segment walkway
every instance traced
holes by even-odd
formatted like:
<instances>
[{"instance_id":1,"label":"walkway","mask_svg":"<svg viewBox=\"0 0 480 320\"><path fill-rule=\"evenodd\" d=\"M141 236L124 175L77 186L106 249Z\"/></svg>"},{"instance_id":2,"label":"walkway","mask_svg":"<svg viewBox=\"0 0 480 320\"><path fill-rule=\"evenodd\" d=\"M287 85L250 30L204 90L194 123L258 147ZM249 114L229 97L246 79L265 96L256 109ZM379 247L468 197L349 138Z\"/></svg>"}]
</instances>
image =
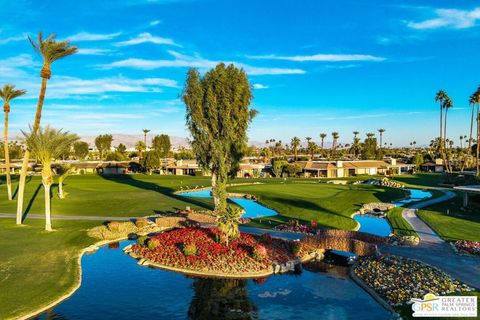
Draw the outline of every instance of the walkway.
<instances>
[{"instance_id":1,"label":"walkway","mask_svg":"<svg viewBox=\"0 0 480 320\"><path fill-rule=\"evenodd\" d=\"M419 245L415 247L408 247L384 245L380 246L380 252L385 253L402 256L418 260L440 269L453 277L458 279L475 288L480 288L480 257L472 256L457 255L448 244L444 241L425 223L416 215L416 209L422 208L449 200L455 197L455 192L441 190L444 194L443 196L429 200L416 203L403 210L402 215L412 226L419 235L421 240Z\"/></svg>"}]
</instances>

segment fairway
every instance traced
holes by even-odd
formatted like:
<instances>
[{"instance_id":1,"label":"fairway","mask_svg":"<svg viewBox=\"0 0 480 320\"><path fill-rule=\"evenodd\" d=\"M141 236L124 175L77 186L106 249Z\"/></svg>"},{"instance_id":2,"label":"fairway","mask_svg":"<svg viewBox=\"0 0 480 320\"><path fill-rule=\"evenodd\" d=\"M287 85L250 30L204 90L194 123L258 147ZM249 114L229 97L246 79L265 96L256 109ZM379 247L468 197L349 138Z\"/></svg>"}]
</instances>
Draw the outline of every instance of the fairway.
<instances>
[{"instance_id":1,"label":"fairway","mask_svg":"<svg viewBox=\"0 0 480 320\"><path fill-rule=\"evenodd\" d=\"M305 223L315 219L322 226L331 228L352 229L357 228L357 223L349 217L364 204L371 202L389 202L403 197L407 194L404 190L366 185L338 185L322 183L310 184L294 183L296 184L269 184L240 186L229 188L231 192L247 193L255 195L260 202L276 210L281 215L269 218L255 219L251 224L255 226L271 227L279 223L284 223L291 219L297 219Z\"/></svg>"},{"instance_id":2,"label":"fairway","mask_svg":"<svg viewBox=\"0 0 480 320\"><path fill-rule=\"evenodd\" d=\"M66 199L60 200L57 195L57 185L52 186L52 215L109 216L142 216L165 212L172 212L189 206L199 209L211 209L213 202L209 199L186 199L173 193L181 188L193 188L197 186L210 186L210 177L204 177L147 175L136 174L132 175L78 175L68 177L64 185L64 190L69 193ZM26 187L24 208L28 219L28 213L43 214L44 210L44 190L39 176L30 177ZM16 213L16 201L0 201L0 213ZM6 189L3 183L0 188L0 193L6 194ZM16 182L13 186L14 191L17 187Z\"/></svg>"}]
</instances>

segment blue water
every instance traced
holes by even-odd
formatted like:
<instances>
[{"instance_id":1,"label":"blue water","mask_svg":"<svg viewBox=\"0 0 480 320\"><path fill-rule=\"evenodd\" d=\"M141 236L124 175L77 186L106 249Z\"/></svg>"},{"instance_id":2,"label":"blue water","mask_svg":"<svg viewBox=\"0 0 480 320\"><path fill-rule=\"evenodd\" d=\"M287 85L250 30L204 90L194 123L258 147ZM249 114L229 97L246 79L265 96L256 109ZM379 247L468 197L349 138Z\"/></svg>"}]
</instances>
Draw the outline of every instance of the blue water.
<instances>
[{"instance_id":1,"label":"blue water","mask_svg":"<svg viewBox=\"0 0 480 320\"><path fill-rule=\"evenodd\" d=\"M212 279L188 277L183 274L138 266L135 260L123 253L121 249L131 242L123 241L118 249L101 248L94 254L87 255L82 258L82 285L72 297L37 318L42 319L56 320L65 319L114 319L118 320L143 319L309 319L391 319L390 314L374 301L372 297L355 284L348 276L347 268L320 263L306 265L300 275L292 275L270 276L265 282L258 284L252 280Z\"/></svg>"},{"instance_id":2,"label":"blue water","mask_svg":"<svg viewBox=\"0 0 480 320\"><path fill-rule=\"evenodd\" d=\"M366 215L355 215L353 219L360 223L360 227L359 231L373 234L381 236L387 236L391 234L392 230L390 225L385 218L381 218L375 215L364 214ZM394 201L395 206L403 206L409 203L426 199L431 197L433 195L429 192L417 189L407 189L410 193L409 198L395 202Z\"/></svg>"},{"instance_id":3,"label":"blue water","mask_svg":"<svg viewBox=\"0 0 480 320\"><path fill-rule=\"evenodd\" d=\"M380 236L389 236L392 232L391 226L385 218L381 218L377 216L368 214L364 214L362 215L355 215L353 219L360 223L360 228L358 231L364 232Z\"/></svg>"},{"instance_id":4,"label":"blue water","mask_svg":"<svg viewBox=\"0 0 480 320\"><path fill-rule=\"evenodd\" d=\"M418 201L426 199L431 197L433 195L429 192L418 189L407 189L410 193L410 194L409 198L395 202L394 204L397 206L402 206L409 203Z\"/></svg>"},{"instance_id":5,"label":"blue water","mask_svg":"<svg viewBox=\"0 0 480 320\"><path fill-rule=\"evenodd\" d=\"M241 198L230 198L230 200L245 209L245 213L242 216L242 218L253 218L273 216L277 215L277 212L274 210L266 207L253 200L249 199ZM188 197L211 198L211 189L203 189L196 191L191 191L179 193L179 195Z\"/></svg>"}]
</instances>

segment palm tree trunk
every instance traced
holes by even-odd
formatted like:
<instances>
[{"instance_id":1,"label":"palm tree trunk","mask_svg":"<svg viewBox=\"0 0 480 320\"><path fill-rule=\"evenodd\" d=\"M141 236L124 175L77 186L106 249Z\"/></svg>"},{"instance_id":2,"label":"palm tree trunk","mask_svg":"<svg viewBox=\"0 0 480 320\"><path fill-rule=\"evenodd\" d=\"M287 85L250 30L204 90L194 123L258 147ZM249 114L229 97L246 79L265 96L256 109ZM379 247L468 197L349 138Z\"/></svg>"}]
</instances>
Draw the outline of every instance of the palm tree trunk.
<instances>
[{"instance_id":1,"label":"palm tree trunk","mask_svg":"<svg viewBox=\"0 0 480 320\"><path fill-rule=\"evenodd\" d=\"M465 169L467 162L468 158L470 157L472 141L473 129L474 113L475 109L475 105L473 105L472 108L471 118L470 125L470 129L468 147L467 152L465 156L465 158L463 162L461 171L463 171Z\"/></svg>"},{"instance_id":2,"label":"palm tree trunk","mask_svg":"<svg viewBox=\"0 0 480 320\"><path fill-rule=\"evenodd\" d=\"M443 148L443 156L445 164L447 171L448 172L450 173L451 171L448 157L447 156L447 141L446 143L447 137L447 123L448 107L445 111L445 119L443 124L444 126L443 141L444 139Z\"/></svg>"},{"instance_id":3,"label":"palm tree trunk","mask_svg":"<svg viewBox=\"0 0 480 320\"><path fill-rule=\"evenodd\" d=\"M58 189L59 187L59 197L60 199L64 199L63 185L63 181L61 180L59 180Z\"/></svg>"},{"instance_id":4,"label":"palm tree trunk","mask_svg":"<svg viewBox=\"0 0 480 320\"><path fill-rule=\"evenodd\" d=\"M52 231L51 216L51 210L50 203L51 205L50 193L50 189L51 185L47 183L44 183L45 197L45 230L48 231Z\"/></svg>"},{"instance_id":5,"label":"palm tree trunk","mask_svg":"<svg viewBox=\"0 0 480 320\"><path fill-rule=\"evenodd\" d=\"M480 161L479 163L480 153L479 143L480 133L480 117L479 112L480 104L477 103L477 143L476 141L477 146L476 151L476 176L479 176L480 174Z\"/></svg>"},{"instance_id":6,"label":"palm tree trunk","mask_svg":"<svg viewBox=\"0 0 480 320\"><path fill-rule=\"evenodd\" d=\"M17 225L22 224L23 206L24 193L25 187L26 177L30 152L26 149L23 160L20 177L17 202L16 223ZM40 125L41 116L47 85L47 78L43 76L37 107L36 114L34 124L32 129L32 133L36 134Z\"/></svg>"},{"instance_id":7,"label":"palm tree trunk","mask_svg":"<svg viewBox=\"0 0 480 320\"><path fill-rule=\"evenodd\" d=\"M440 101L440 129L439 146L439 152L442 156L442 148L443 144L442 135L443 125L442 127L443 115L443 108L442 101Z\"/></svg>"},{"instance_id":8,"label":"palm tree trunk","mask_svg":"<svg viewBox=\"0 0 480 320\"><path fill-rule=\"evenodd\" d=\"M12 190L11 185L10 166L9 150L8 141L8 112L5 112L4 136L4 149L5 159L6 179L8 199L8 200L12 200Z\"/></svg>"}]
</instances>

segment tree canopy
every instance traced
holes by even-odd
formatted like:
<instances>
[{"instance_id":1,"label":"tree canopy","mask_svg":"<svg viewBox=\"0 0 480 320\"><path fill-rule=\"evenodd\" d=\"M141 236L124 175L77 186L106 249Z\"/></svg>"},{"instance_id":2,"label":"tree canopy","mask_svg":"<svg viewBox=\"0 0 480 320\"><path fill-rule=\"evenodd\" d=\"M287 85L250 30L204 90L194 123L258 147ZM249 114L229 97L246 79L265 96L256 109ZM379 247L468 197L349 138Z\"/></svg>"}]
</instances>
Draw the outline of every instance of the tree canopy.
<instances>
[{"instance_id":1,"label":"tree canopy","mask_svg":"<svg viewBox=\"0 0 480 320\"><path fill-rule=\"evenodd\" d=\"M98 150L100 154L100 158L103 159L104 154L111 149L111 146L113 139L112 135L108 134L103 134L105 135L100 135L95 138L95 145Z\"/></svg>"},{"instance_id":2,"label":"tree canopy","mask_svg":"<svg viewBox=\"0 0 480 320\"><path fill-rule=\"evenodd\" d=\"M212 172L212 187L216 211L225 212L226 208L226 182L229 175L235 174L247 146L247 128L256 114L255 110L250 108L252 97L251 86L244 71L232 65L227 66L221 62L213 69L209 71L202 77L196 69L189 70L182 98L186 106L186 124L192 136L191 145L199 164L205 169Z\"/></svg>"}]
</instances>

